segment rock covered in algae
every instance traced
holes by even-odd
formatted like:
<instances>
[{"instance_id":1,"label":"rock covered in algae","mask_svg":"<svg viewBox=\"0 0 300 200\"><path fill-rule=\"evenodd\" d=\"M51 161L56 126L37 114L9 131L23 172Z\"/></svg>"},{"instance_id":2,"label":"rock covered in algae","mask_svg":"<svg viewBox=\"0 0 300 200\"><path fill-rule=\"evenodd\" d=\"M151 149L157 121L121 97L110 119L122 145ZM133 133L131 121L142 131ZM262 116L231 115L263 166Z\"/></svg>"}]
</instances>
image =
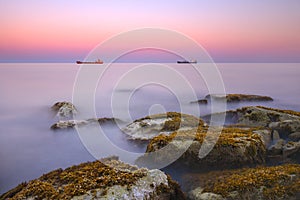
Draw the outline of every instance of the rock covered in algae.
<instances>
[{"instance_id":1,"label":"rock covered in algae","mask_svg":"<svg viewBox=\"0 0 300 200\"><path fill-rule=\"evenodd\" d=\"M269 127L270 123L275 122L282 122L286 120L296 121L300 120L300 112L298 112L290 110L283 110L271 108L260 106L247 106L249 107L245 107L235 110L231 110L226 112L226 120L232 124L239 124L249 126L258 126ZM222 115L225 113L213 113L212 115L219 116L217 115ZM204 116L205 119L209 120L210 115L206 115L208 116ZM278 126L278 124L273 124L274 128Z\"/></svg>"},{"instance_id":2,"label":"rock covered in algae","mask_svg":"<svg viewBox=\"0 0 300 200\"><path fill-rule=\"evenodd\" d=\"M195 128L203 126L204 122L199 118L191 115L183 114L175 112L168 112L164 114L158 114L149 116L136 120L132 123L129 124L121 130L125 133L132 139L147 140L151 139L161 133L169 134L170 133L177 130L186 130Z\"/></svg>"},{"instance_id":3,"label":"rock covered in algae","mask_svg":"<svg viewBox=\"0 0 300 200\"><path fill-rule=\"evenodd\" d=\"M205 99L222 100L227 100L225 101L229 103L233 102L250 101L273 101L273 99L271 97L267 96L256 95L242 94L230 94L222 95L214 94L210 94L206 96Z\"/></svg>"},{"instance_id":4,"label":"rock covered in algae","mask_svg":"<svg viewBox=\"0 0 300 200\"><path fill-rule=\"evenodd\" d=\"M270 108L259 106L252 106L250 107L246 107L239 109L236 110L237 116L237 123L246 125L251 126L262 126L280 130L284 129L283 131L295 132L300 129L300 113L298 112L293 111L289 110L282 110ZM292 128L293 126L292 130L287 130ZM284 125L281 123L285 123ZM286 128L283 127L285 126Z\"/></svg>"},{"instance_id":5,"label":"rock covered in algae","mask_svg":"<svg viewBox=\"0 0 300 200\"><path fill-rule=\"evenodd\" d=\"M114 159L109 159L101 162L99 161L90 162L71 167L64 170L60 169L53 171L27 183L23 183L11 190L1 196L0 199L78 199L129 199L184 199L184 196L180 189L179 185L168 176L161 171L156 169L150 170L130 165Z\"/></svg>"},{"instance_id":6,"label":"rock covered in algae","mask_svg":"<svg viewBox=\"0 0 300 200\"><path fill-rule=\"evenodd\" d=\"M175 132L169 135L164 135L162 134L152 139L147 147L147 153L153 153L151 154L146 154L140 157L137 161L138 164L148 166L154 163L164 162L168 158L172 158L177 156L177 152L182 152L178 160L173 163L177 166L183 165L195 169L217 169L232 168L244 166L251 166L265 163L266 149L261 135L256 132L259 129L251 128L253 129L245 128L246 129L238 128L228 127L223 129L221 134L217 136L217 132L212 131L208 133L204 130L199 129ZM199 151L203 143L213 146L213 149L203 158L199 158ZM216 144L212 143L216 140Z\"/></svg>"},{"instance_id":7,"label":"rock covered in algae","mask_svg":"<svg viewBox=\"0 0 300 200\"><path fill-rule=\"evenodd\" d=\"M57 102L51 107L52 109L53 110L57 112L57 116L60 118L70 118L75 114L77 113L77 109L75 107L71 102L64 101L62 102Z\"/></svg>"},{"instance_id":8,"label":"rock covered in algae","mask_svg":"<svg viewBox=\"0 0 300 200\"><path fill-rule=\"evenodd\" d=\"M250 106L241 108L234 111L227 111L226 114L227 121L229 121L233 124L240 126L257 127L264 127L272 131L271 135L264 134L265 141L267 148L268 162L275 164L282 163L300 163L300 133L300 112L289 110L283 110L258 106ZM219 115L218 113L213 115Z\"/></svg>"},{"instance_id":9,"label":"rock covered in algae","mask_svg":"<svg viewBox=\"0 0 300 200\"><path fill-rule=\"evenodd\" d=\"M289 110L283 110L258 106L251 106L249 107L245 107L235 110L226 112L226 121L230 124L237 124L246 126L259 127L266 127L278 132L281 138L285 139L289 137L289 135L295 133L300 132L300 112ZM224 113L216 113L212 115L218 116ZM204 118L209 120L209 116L205 116ZM292 138L295 140L297 137Z\"/></svg>"},{"instance_id":10,"label":"rock covered in algae","mask_svg":"<svg viewBox=\"0 0 300 200\"><path fill-rule=\"evenodd\" d=\"M246 168L234 170L213 171L208 173L196 174L187 174L182 177L184 185L186 185L189 199L205 199L203 198L199 198L205 194L209 194L216 197L215 199L229 199L233 200L248 199L259 199L263 200L276 199L284 200L286 199L295 200L300 198L300 164L286 164L286 165L267 167Z\"/></svg>"}]
</instances>

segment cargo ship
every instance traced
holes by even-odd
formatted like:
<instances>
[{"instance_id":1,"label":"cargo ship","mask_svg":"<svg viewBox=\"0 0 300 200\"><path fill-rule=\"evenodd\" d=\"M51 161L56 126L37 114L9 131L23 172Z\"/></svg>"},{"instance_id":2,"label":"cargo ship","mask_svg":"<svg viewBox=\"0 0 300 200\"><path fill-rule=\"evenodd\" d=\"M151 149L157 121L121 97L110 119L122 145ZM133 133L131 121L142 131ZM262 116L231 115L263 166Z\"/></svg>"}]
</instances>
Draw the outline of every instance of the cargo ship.
<instances>
[{"instance_id":1,"label":"cargo ship","mask_svg":"<svg viewBox=\"0 0 300 200\"><path fill-rule=\"evenodd\" d=\"M77 64L103 64L103 61L99 59L95 60L97 61L76 61Z\"/></svg>"},{"instance_id":2,"label":"cargo ship","mask_svg":"<svg viewBox=\"0 0 300 200\"><path fill-rule=\"evenodd\" d=\"M197 60L187 61L188 60L185 60L181 61L177 61L178 64L196 64L197 62Z\"/></svg>"}]
</instances>

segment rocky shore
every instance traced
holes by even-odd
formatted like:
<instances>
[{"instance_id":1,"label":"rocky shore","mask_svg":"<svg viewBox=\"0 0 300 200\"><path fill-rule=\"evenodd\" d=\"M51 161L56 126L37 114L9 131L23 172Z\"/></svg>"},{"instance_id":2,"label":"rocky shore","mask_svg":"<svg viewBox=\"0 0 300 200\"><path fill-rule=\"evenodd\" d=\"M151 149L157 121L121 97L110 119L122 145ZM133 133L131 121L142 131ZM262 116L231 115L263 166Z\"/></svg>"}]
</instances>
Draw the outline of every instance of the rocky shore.
<instances>
[{"instance_id":1,"label":"rocky shore","mask_svg":"<svg viewBox=\"0 0 300 200\"><path fill-rule=\"evenodd\" d=\"M226 127L207 127L211 116L206 116L202 119L198 117L181 113L171 112L147 116L132 122L122 128L123 133L133 142L143 141L148 143L145 154L137 159L136 163L139 167L122 162L114 157L92 162L85 163L65 169L55 170L36 179L22 184L2 195L0 199L164 199L219 200L229 199L233 200L248 199L288 199L293 200L300 199L300 112L270 108L259 106L249 106L226 112ZM50 128L54 129L60 129L95 123L114 123L119 119L109 118L102 118L77 121L71 119L60 120ZM77 113L75 106L67 102L58 102L53 107L59 118L68 118ZM229 94L220 98L235 102L247 100L251 101L262 100L270 101L271 99L266 96ZM162 170L150 168L156 164L177 156L178 151L183 153L175 161ZM178 173L176 179L180 180L180 185L167 174L167 168ZM201 147L205 146L212 147L210 152L204 157L200 156ZM211 95L204 98L209 100L220 97ZM214 113L215 117L223 113ZM149 166L149 170L140 166Z\"/></svg>"}]
</instances>

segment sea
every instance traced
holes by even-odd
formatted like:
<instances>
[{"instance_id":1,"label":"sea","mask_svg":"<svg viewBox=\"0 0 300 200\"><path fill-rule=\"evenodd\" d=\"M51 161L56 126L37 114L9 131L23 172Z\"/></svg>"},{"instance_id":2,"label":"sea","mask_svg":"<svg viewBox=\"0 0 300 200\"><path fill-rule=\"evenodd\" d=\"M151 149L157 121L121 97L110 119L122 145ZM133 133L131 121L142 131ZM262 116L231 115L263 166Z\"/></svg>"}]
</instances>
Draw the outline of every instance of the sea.
<instances>
[{"instance_id":1,"label":"sea","mask_svg":"<svg viewBox=\"0 0 300 200\"><path fill-rule=\"evenodd\" d=\"M58 168L65 168L87 161L92 161L102 156L114 155L115 151L109 149L103 143L103 154L101 145L96 157L89 145L82 141L82 136L75 129L51 130L51 124L63 119L50 108L55 103L61 101L69 101L74 103L82 119L92 118L113 117L121 119L125 125L137 119L148 115L170 111L180 112L197 116L204 116L213 112L229 110L251 105L260 105L270 107L300 111L300 63L220 63L203 66L204 64L189 65L169 63L115 63L108 65L90 65L86 66L69 63L0 63L0 70L0 194L1 194L23 182L38 178L43 174ZM210 93L234 93L264 95L272 97L275 101L269 102L254 102L232 103L222 107L212 103L205 105L190 102L203 98ZM120 129L120 125L109 124L103 126L102 131L113 146L133 154L144 152L147 144L130 141Z\"/></svg>"}]
</instances>

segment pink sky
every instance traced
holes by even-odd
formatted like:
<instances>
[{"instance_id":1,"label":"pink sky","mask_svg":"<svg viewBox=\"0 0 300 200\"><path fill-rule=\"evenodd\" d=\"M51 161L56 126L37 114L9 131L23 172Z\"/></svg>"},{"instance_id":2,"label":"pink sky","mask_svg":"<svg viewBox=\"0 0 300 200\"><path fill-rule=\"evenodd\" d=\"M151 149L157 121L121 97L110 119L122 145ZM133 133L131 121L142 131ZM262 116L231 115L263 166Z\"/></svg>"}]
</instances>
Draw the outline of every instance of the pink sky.
<instances>
[{"instance_id":1,"label":"pink sky","mask_svg":"<svg viewBox=\"0 0 300 200\"><path fill-rule=\"evenodd\" d=\"M170 29L181 32L194 39L207 50L215 61L224 62L300 62L300 0L268 0L262 1L258 0L246 1L231 0L189 1L165 1L157 0L147 1L133 0L129 1L115 0L106 1L94 0L69 1L47 0L42 1L34 0L12 0L8 1L0 0L0 23L1 27L0 38L0 62L54 62L67 61L71 62L77 59L83 59L94 47L108 38L118 33L144 27L154 27Z\"/></svg>"}]
</instances>

